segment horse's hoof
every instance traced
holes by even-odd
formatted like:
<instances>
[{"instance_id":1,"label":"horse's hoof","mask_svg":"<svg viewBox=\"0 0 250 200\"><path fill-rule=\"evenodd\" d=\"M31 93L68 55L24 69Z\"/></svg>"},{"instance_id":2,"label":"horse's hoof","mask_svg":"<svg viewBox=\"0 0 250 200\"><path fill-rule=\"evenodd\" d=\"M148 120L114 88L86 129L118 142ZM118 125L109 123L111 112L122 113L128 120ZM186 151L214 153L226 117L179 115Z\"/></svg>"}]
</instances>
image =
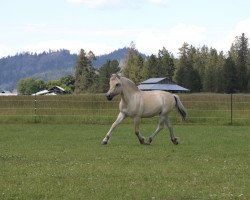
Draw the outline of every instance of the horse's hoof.
<instances>
[{"instance_id":1,"label":"horse's hoof","mask_svg":"<svg viewBox=\"0 0 250 200\"><path fill-rule=\"evenodd\" d=\"M140 144L145 145L149 145L147 144L149 143L145 142L145 138L142 139L138 141L140 141Z\"/></svg>"},{"instance_id":2,"label":"horse's hoof","mask_svg":"<svg viewBox=\"0 0 250 200\"><path fill-rule=\"evenodd\" d=\"M178 145L178 141L177 138L173 138L175 139L172 139L172 141L174 145Z\"/></svg>"},{"instance_id":3,"label":"horse's hoof","mask_svg":"<svg viewBox=\"0 0 250 200\"><path fill-rule=\"evenodd\" d=\"M147 142L147 144L149 144L150 145L153 140L150 136Z\"/></svg>"},{"instance_id":4,"label":"horse's hoof","mask_svg":"<svg viewBox=\"0 0 250 200\"><path fill-rule=\"evenodd\" d=\"M102 144L103 145L107 145L109 143L106 141L102 141L101 145Z\"/></svg>"}]
</instances>

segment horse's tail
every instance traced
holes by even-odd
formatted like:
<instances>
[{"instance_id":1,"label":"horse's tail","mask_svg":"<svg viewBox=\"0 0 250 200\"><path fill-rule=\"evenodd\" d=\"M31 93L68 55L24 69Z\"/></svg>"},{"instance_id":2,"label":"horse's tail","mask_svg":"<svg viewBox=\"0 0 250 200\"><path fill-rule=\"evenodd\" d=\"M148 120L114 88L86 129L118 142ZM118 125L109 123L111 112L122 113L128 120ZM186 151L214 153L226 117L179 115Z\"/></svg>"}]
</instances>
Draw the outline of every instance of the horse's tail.
<instances>
[{"instance_id":1,"label":"horse's tail","mask_svg":"<svg viewBox=\"0 0 250 200\"><path fill-rule=\"evenodd\" d=\"M185 108L180 100L179 96L174 94L173 94L175 99L176 105L176 107L178 111L182 117L183 120L185 120L187 115L187 111L186 108Z\"/></svg>"}]
</instances>

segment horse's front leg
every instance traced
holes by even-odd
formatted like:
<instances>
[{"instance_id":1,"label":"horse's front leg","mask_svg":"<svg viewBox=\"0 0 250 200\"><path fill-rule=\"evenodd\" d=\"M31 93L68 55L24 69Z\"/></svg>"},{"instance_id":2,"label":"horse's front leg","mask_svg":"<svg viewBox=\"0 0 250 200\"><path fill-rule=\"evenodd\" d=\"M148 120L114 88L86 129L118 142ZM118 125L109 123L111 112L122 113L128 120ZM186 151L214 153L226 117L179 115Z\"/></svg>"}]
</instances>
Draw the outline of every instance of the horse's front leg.
<instances>
[{"instance_id":1,"label":"horse's front leg","mask_svg":"<svg viewBox=\"0 0 250 200\"><path fill-rule=\"evenodd\" d=\"M139 127L141 120L141 118L139 117L135 117L134 119L134 123L135 133L138 138L140 143L143 144L148 144L145 142L145 138L141 135Z\"/></svg>"},{"instance_id":2,"label":"horse's front leg","mask_svg":"<svg viewBox=\"0 0 250 200\"><path fill-rule=\"evenodd\" d=\"M102 144L106 145L108 142L112 135L113 130L118 126L116 125L119 125L126 117L126 115L124 113L120 112L116 120L112 125L110 129L102 141Z\"/></svg>"}]
</instances>

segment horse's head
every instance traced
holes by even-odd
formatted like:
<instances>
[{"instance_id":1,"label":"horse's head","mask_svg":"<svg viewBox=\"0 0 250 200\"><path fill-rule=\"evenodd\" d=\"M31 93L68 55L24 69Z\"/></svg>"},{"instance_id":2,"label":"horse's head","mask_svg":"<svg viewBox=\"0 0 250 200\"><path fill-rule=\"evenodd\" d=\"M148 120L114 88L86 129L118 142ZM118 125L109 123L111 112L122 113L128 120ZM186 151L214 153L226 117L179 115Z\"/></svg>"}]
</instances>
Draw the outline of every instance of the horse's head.
<instances>
[{"instance_id":1,"label":"horse's head","mask_svg":"<svg viewBox=\"0 0 250 200\"><path fill-rule=\"evenodd\" d=\"M120 76L116 74L112 74L110 80L109 84L110 86L109 91L105 94L107 98L109 101L113 99L113 97L121 93L122 91L122 85L121 78Z\"/></svg>"}]
</instances>

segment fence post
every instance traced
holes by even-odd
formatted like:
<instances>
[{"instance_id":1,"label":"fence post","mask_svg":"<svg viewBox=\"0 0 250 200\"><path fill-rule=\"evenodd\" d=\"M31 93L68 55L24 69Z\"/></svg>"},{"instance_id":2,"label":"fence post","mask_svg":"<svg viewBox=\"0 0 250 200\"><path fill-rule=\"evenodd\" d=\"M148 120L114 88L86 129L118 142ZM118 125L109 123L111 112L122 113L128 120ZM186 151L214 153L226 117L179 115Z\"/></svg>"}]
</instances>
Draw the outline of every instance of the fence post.
<instances>
[{"instance_id":1,"label":"fence post","mask_svg":"<svg viewBox=\"0 0 250 200\"><path fill-rule=\"evenodd\" d=\"M231 125L233 125L233 93L231 93Z\"/></svg>"},{"instance_id":2,"label":"fence post","mask_svg":"<svg viewBox=\"0 0 250 200\"><path fill-rule=\"evenodd\" d=\"M34 109L35 119L35 123L37 123L36 117L37 113L37 102L36 93L35 95L35 100L34 104L35 108Z\"/></svg>"}]
</instances>

